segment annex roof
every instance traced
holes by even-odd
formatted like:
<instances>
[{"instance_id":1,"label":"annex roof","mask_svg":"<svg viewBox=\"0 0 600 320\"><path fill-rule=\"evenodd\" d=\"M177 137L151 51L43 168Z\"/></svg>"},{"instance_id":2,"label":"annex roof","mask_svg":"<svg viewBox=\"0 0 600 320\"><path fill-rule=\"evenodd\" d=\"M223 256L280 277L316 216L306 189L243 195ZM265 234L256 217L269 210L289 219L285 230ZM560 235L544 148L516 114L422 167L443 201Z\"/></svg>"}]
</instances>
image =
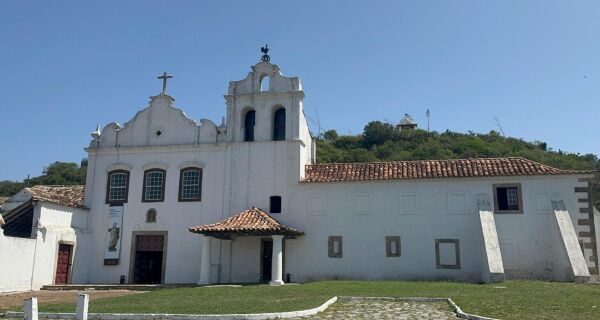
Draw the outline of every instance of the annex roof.
<instances>
[{"instance_id":1,"label":"annex roof","mask_svg":"<svg viewBox=\"0 0 600 320\"><path fill-rule=\"evenodd\" d=\"M37 185L35 186L26 188L24 189L32 194L32 200L43 201L70 207L80 208L84 208L84 185L78 185L67 186L63 185Z\"/></svg>"},{"instance_id":2,"label":"annex roof","mask_svg":"<svg viewBox=\"0 0 600 320\"><path fill-rule=\"evenodd\" d=\"M507 158L485 158L463 159L434 160L401 161L381 162L314 164L306 165L304 178L300 182L333 182L418 179L443 178L484 177L517 176L557 175L574 174L591 174L596 172L592 170L588 171L566 170L560 169L519 157L511 157Z\"/></svg>"},{"instance_id":3,"label":"annex roof","mask_svg":"<svg viewBox=\"0 0 600 320\"><path fill-rule=\"evenodd\" d=\"M226 234L249 235L285 235L298 236L304 233L290 227L283 225L259 208L253 207L217 223L201 225L189 228L190 232L209 235L222 235Z\"/></svg>"}]
</instances>

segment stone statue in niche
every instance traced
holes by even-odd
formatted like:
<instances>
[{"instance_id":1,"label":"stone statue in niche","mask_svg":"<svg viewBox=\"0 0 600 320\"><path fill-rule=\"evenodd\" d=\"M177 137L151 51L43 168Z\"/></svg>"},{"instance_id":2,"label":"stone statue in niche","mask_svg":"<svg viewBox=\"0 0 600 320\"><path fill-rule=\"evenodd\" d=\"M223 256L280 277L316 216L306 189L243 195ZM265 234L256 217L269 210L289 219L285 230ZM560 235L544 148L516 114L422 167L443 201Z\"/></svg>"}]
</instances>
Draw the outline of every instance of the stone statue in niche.
<instances>
[{"instance_id":1,"label":"stone statue in niche","mask_svg":"<svg viewBox=\"0 0 600 320\"><path fill-rule=\"evenodd\" d=\"M146 222L149 223L155 223L157 218L157 211L154 209L149 209L146 214Z\"/></svg>"},{"instance_id":2,"label":"stone statue in niche","mask_svg":"<svg viewBox=\"0 0 600 320\"><path fill-rule=\"evenodd\" d=\"M113 223L112 227L107 230L110 234L110 239L108 245L108 251L112 252L116 251L116 247L118 243L118 241L120 237L120 228L117 227L117 223Z\"/></svg>"}]
</instances>

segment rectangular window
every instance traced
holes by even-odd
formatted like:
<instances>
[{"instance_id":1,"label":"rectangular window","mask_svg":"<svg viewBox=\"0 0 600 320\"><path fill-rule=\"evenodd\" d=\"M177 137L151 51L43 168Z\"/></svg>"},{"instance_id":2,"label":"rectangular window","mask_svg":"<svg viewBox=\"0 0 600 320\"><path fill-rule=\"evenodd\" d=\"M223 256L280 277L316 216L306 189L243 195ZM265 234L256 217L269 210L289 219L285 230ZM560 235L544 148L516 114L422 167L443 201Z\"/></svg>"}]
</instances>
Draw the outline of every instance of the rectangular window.
<instances>
[{"instance_id":1,"label":"rectangular window","mask_svg":"<svg viewBox=\"0 0 600 320\"><path fill-rule=\"evenodd\" d=\"M157 169L150 169L145 172L144 179L144 185L143 202L157 202L164 201L165 177L165 170Z\"/></svg>"},{"instance_id":2,"label":"rectangular window","mask_svg":"<svg viewBox=\"0 0 600 320\"><path fill-rule=\"evenodd\" d=\"M493 184L494 194L494 204L496 213L523 213L522 203L522 199L521 184Z\"/></svg>"},{"instance_id":3,"label":"rectangular window","mask_svg":"<svg viewBox=\"0 0 600 320\"><path fill-rule=\"evenodd\" d=\"M117 170L109 172L108 177L107 187L106 202L108 204L119 204L127 202L129 172L124 170Z\"/></svg>"},{"instance_id":4,"label":"rectangular window","mask_svg":"<svg viewBox=\"0 0 600 320\"><path fill-rule=\"evenodd\" d=\"M270 213L281 213L282 211L282 205L281 200L282 200L281 196L271 196L270 199Z\"/></svg>"},{"instance_id":5,"label":"rectangular window","mask_svg":"<svg viewBox=\"0 0 600 320\"><path fill-rule=\"evenodd\" d=\"M398 236L387 236L385 237L386 249L386 257L400 257L401 255L401 248L400 237Z\"/></svg>"},{"instance_id":6,"label":"rectangular window","mask_svg":"<svg viewBox=\"0 0 600 320\"><path fill-rule=\"evenodd\" d=\"M179 197L179 201L200 201L201 199L202 170L199 168L185 168L180 171L180 180Z\"/></svg>"},{"instance_id":7,"label":"rectangular window","mask_svg":"<svg viewBox=\"0 0 600 320\"><path fill-rule=\"evenodd\" d=\"M343 237L341 236L330 236L328 239L328 256L331 258L342 258L343 256L343 241L342 243Z\"/></svg>"}]
</instances>

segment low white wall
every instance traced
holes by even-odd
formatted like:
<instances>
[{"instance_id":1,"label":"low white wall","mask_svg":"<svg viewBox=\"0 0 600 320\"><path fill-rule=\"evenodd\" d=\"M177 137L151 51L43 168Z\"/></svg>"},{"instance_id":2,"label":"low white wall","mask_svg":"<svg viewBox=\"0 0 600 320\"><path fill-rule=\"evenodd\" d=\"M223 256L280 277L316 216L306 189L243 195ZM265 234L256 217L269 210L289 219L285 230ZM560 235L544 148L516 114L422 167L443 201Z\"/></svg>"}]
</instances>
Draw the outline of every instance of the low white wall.
<instances>
[{"instance_id":1,"label":"low white wall","mask_svg":"<svg viewBox=\"0 0 600 320\"><path fill-rule=\"evenodd\" d=\"M9 237L0 234L0 292L6 292L31 290L32 278L32 270L33 260L36 242L36 239L32 239Z\"/></svg>"}]
</instances>

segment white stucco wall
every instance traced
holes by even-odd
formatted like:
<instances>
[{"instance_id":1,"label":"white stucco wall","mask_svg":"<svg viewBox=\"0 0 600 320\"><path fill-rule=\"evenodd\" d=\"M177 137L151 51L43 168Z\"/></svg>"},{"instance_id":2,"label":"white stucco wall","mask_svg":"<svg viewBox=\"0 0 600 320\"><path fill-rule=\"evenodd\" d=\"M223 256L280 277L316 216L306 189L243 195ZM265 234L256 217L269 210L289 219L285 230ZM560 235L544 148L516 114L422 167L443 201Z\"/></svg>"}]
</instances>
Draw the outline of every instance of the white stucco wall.
<instances>
[{"instance_id":1,"label":"white stucco wall","mask_svg":"<svg viewBox=\"0 0 600 320\"><path fill-rule=\"evenodd\" d=\"M439 179L401 182L317 183L301 184L294 195L292 207L304 209L278 217L283 223L297 227L306 232L306 236L287 242L286 266L295 279L302 281L331 277L350 278L452 279L478 281L480 276L481 252L482 242L478 233L477 194L486 193L493 199L492 183L520 183L522 187L524 214L494 214L506 272L508 278L534 278L564 280L564 271L554 272L559 268L557 238L552 213L536 206L534 197L540 193L549 193L552 198L564 198L575 225L576 213L579 206L572 190L579 184L576 177L542 178L513 177L493 179ZM434 239L460 239L461 269L436 269ZM327 236L344 236L343 245L344 257L340 259L329 258L327 254ZM385 236L401 236L402 257L394 258L385 256ZM451 211L448 197L463 197L467 200L464 212ZM414 199L418 199L416 210L410 205L402 205L402 199ZM369 203L365 212L360 212L356 209L365 198ZM507 252L507 244L514 246L514 252Z\"/></svg>"},{"instance_id":2,"label":"white stucco wall","mask_svg":"<svg viewBox=\"0 0 600 320\"><path fill-rule=\"evenodd\" d=\"M0 292L5 292L31 290L32 278L31 279L34 253L36 243L36 239L30 239L7 237L0 235L0 267Z\"/></svg>"}]
</instances>

